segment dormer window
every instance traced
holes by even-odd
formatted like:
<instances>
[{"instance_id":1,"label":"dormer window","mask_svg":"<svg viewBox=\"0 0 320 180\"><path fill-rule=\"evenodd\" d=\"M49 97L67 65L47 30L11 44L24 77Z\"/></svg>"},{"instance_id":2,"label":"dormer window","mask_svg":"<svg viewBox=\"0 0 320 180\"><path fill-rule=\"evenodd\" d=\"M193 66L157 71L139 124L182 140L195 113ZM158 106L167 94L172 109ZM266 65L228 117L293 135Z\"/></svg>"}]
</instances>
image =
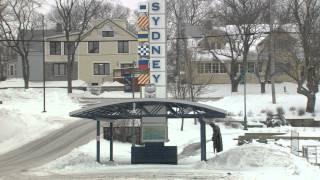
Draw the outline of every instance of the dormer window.
<instances>
[{"instance_id":1,"label":"dormer window","mask_svg":"<svg viewBox=\"0 0 320 180\"><path fill-rule=\"evenodd\" d=\"M114 37L114 31L102 31L102 36L105 37Z\"/></svg>"}]
</instances>

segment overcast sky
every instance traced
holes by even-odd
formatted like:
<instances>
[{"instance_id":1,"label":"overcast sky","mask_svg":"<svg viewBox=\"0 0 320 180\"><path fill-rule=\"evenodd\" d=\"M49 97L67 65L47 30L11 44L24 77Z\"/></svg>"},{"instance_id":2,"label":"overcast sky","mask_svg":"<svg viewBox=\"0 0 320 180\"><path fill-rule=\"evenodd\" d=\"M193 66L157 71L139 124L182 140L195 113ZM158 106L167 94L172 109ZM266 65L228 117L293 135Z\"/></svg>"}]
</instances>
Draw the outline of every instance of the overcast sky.
<instances>
[{"instance_id":1,"label":"overcast sky","mask_svg":"<svg viewBox=\"0 0 320 180\"><path fill-rule=\"evenodd\" d=\"M109 0L110 2L114 2L116 4L120 4L126 7L129 7L133 11L137 9L138 7L138 3L141 2L145 2L148 0ZM50 8L51 10L51 7L55 5L54 1L40 0L38 1L42 4L42 8L39 9L40 12L45 14L46 13L47 13Z\"/></svg>"},{"instance_id":2,"label":"overcast sky","mask_svg":"<svg viewBox=\"0 0 320 180\"><path fill-rule=\"evenodd\" d=\"M147 0L118 0L118 2L124 6L131 8L133 10L137 9L139 1L140 2L144 2Z\"/></svg>"}]
</instances>

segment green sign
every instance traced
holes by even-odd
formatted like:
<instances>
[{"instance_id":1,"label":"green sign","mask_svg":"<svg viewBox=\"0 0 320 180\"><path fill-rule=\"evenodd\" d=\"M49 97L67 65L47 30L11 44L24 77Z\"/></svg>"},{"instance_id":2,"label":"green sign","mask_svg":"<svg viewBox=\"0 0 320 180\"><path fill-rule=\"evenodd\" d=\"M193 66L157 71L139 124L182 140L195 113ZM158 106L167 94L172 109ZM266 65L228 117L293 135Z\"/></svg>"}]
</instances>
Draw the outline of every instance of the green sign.
<instances>
[{"instance_id":1,"label":"green sign","mask_svg":"<svg viewBox=\"0 0 320 180\"><path fill-rule=\"evenodd\" d=\"M166 139L166 126L143 126L142 129L142 141L145 142L156 142L154 141L164 142Z\"/></svg>"}]
</instances>

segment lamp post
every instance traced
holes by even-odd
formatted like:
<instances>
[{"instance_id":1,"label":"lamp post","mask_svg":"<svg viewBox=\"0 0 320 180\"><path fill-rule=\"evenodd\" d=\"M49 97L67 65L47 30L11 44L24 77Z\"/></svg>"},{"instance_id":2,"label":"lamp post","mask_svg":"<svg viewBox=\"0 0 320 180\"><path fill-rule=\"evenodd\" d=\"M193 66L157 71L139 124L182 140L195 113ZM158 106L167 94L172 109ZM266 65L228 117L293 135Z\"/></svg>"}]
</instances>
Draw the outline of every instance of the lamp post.
<instances>
[{"instance_id":1,"label":"lamp post","mask_svg":"<svg viewBox=\"0 0 320 180\"><path fill-rule=\"evenodd\" d=\"M135 86L134 84L135 82L134 80L135 76L135 70L136 62L134 61L132 62L131 75L131 86L132 94L132 98L135 99L135 89L134 91Z\"/></svg>"},{"instance_id":2,"label":"lamp post","mask_svg":"<svg viewBox=\"0 0 320 180\"><path fill-rule=\"evenodd\" d=\"M247 110L246 95L246 73L247 69L247 65L246 61L243 65L242 72L241 72L242 74L244 86L244 130L248 130L247 125Z\"/></svg>"},{"instance_id":3,"label":"lamp post","mask_svg":"<svg viewBox=\"0 0 320 180\"><path fill-rule=\"evenodd\" d=\"M43 40L42 38L43 42L42 43L43 48L42 46L43 50L42 48L43 53L42 51L43 55L43 63L42 61L43 65L43 113L47 112L46 111L46 88L45 90L46 86L45 81L46 81L45 76L46 71L45 70L45 30L44 15L42 15L42 32L43 38L42 36Z\"/></svg>"}]
</instances>

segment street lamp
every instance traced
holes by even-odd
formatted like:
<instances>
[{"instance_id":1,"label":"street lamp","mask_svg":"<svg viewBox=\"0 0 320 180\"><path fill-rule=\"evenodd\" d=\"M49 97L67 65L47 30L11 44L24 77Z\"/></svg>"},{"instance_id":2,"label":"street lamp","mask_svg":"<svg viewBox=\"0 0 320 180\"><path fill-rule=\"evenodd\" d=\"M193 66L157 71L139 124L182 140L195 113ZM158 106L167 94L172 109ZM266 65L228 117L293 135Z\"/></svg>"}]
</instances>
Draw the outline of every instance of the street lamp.
<instances>
[{"instance_id":1,"label":"street lamp","mask_svg":"<svg viewBox=\"0 0 320 180\"><path fill-rule=\"evenodd\" d=\"M43 50L43 113L47 112L46 111L46 90L45 87L46 89L45 85L46 87L45 80L46 82L45 75L46 71L45 70L45 30L44 15L42 15L42 27L43 25L42 30L43 40L42 44L43 46L42 52Z\"/></svg>"},{"instance_id":2,"label":"street lamp","mask_svg":"<svg viewBox=\"0 0 320 180\"><path fill-rule=\"evenodd\" d=\"M246 75L247 67L247 63L244 63L243 65L242 72L241 72L243 77L244 89L244 130L248 130L247 125L247 109L246 105L247 107L246 98Z\"/></svg>"},{"instance_id":3,"label":"street lamp","mask_svg":"<svg viewBox=\"0 0 320 180\"><path fill-rule=\"evenodd\" d=\"M134 79L135 77L135 73L136 61L134 61L132 62L131 75L131 86L132 94L132 98L135 99L135 89L134 91L135 86L134 83L135 83Z\"/></svg>"}]
</instances>

